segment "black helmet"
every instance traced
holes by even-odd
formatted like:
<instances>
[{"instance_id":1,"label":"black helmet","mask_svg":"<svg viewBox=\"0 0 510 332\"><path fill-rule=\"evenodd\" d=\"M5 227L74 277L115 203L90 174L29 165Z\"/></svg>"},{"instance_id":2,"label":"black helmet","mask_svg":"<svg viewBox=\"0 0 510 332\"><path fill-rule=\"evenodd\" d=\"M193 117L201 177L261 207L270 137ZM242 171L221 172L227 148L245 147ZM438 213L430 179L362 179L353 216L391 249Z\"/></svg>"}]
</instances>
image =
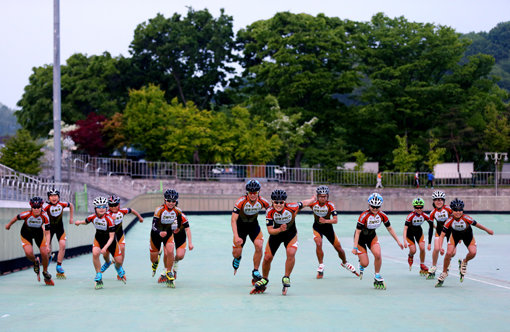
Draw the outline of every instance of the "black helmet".
<instances>
[{"instance_id":1,"label":"black helmet","mask_svg":"<svg viewBox=\"0 0 510 332\"><path fill-rule=\"evenodd\" d=\"M256 192L260 191L261 187L259 181L252 179L253 180L249 180L246 184L246 191L249 192Z\"/></svg>"},{"instance_id":2,"label":"black helmet","mask_svg":"<svg viewBox=\"0 0 510 332\"><path fill-rule=\"evenodd\" d=\"M48 196L55 195L56 195L60 197L60 193L56 188L52 188L48 190L47 193L48 198L50 197Z\"/></svg>"},{"instance_id":3,"label":"black helmet","mask_svg":"<svg viewBox=\"0 0 510 332\"><path fill-rule=\"evenodd\" d=\"M271 194L271 199L274 201L285 201L287 198L287 194L285 190L279 189L275 189Z\"/></svg>"},{"instance_id":4,"label":"black helmet","mask_svg":"<svg viewBox=\"0 0 510 332\"><path fill-rule=\"evenodd\" d=\"M461 200L457 198L455 198L450 204L450 208L455 211L463 211L464 209L464 202Z\"/></svg>"},{"instance_id":5,"label":"black helmet","mask_svg":"<svg viewBox=\"0 0 510 332\"><path fill-rule=\"evenodd\" d=\"M37 196L36 196L31 199L30 200L30 206L33 208L41 208L43 204L43 199L41 197Z\"/></svg>"},{"instance_id":6,"label":"black helmet","mask_svg":"<svg viewBox=\"0 0 510 332\"><path fill-rule=\"evenodd\" d=\"M116 205L120 203L120 199L117 195L113 194L114 195L109 196L108 200L108 204L111 206L112 205Z\"/></svg>"},{"instance_id":7,"label":"black helmet","mask_svg":"<svg viewBox=\"0 0 510 332\"><path fill-rule=\"evenodd\" d=\"M325 185L320 185L322 186L317 187L316 191L317 195L329 195L329 187Z\"/></svg>"},{"instance_id":8,"label":"black helmet","mask_svg":"<svg viewBox=\"0 0 510 332\"><path fill-rule=\"evenodd\" d=\"M164 194L165 201L166 200L177 200L179 196L178 192L173 189L167 189Z\"/></svg>"}]
</instances>

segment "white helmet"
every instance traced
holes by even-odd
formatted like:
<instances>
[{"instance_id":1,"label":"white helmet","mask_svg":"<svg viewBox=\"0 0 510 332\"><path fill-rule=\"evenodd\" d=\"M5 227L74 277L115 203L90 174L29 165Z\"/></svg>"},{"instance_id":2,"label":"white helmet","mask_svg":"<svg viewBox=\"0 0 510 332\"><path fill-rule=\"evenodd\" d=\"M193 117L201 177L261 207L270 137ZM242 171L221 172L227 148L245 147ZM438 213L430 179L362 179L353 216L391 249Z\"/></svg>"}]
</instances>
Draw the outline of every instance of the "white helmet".
<instances>
[{"instance_id":1,"label":"white helmet","mask_svg":"<svg viewBox=\"0 0 510 332\"><path fill-rule=\"evenodd\" d=\"M432 197L433 200L437 199L441 199L445 200L446 196L444 192L438 190L433 192Z\"/></svg>"},{"instance_id":2,"label":"white helmet","mask_svg":"<svg viewBox=\"0 0 510 332\"><path fill-rule=\"evenodd\" d=\"M108 202L107 198L100 196L98 197L97 197L93 200L93 204L95 208L102 207L107 207L108 203Z\"/></svg>"},{"instance_id":3,"label":"white helmet","mask_svg":"<svg viewBox=\"0 0 510 332\"><path fill-rule=\"evenodd\" d=\"M372 193L368 198L368 204L371 206L377 207L381 207L383 203L383 199L381 195L377 193Z\"/></svg>"}]
</instances>

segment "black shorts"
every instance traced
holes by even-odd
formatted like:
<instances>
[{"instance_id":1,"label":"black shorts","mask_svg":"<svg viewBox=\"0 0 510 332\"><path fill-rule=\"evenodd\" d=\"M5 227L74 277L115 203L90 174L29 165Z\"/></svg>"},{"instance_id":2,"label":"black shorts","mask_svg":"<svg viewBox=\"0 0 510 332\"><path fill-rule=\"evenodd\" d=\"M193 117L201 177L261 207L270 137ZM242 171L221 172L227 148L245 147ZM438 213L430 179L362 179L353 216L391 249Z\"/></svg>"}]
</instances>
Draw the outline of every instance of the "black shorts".
<instances>
[{"instance_id":1,"label":"black shorts","mask_svg":"<svg viewBox=\"0 0 510 332\"><path fill-rule=\"evenodd\" d=\"M150 240L151 244L150 249L151 252L159 252L161 248L161 244L166 245L168 241L172 238L173 234L172 231L168 231L166 236L163 239L160 235L158 231L151 230L150 236Z\"/></svg>"},{"instance_id":2,"label":"black shorts","mask_svg":"<svg viewBox=\"0 0 510 332\"><path fill-rule=\"evenodd\" d=\"M438 220L436 228L436 236L439 237L443 231L444 223L446 222L439 222ZM450 238L451 232L446 232L445 235L447 242L448 242Z\"/></svg>"},{"instance_id":3,"label":"black shorts","mask_svg":"<svg viewBox=\"0 0 510 332\"><path fill-rule=\"evenodd\" d=\"M291 231L285 231L276 235L270 235L269 238L267 245L269 248L273 256L275 255L280 245L283 243L285 247L286 248L297 235L297 231L293 230L289 230ZM296 241L297 243L297 238Z\"/></svg>"},{"instance_id":4,"label":"black shorts","mask_svg":"<svg viewBox=\"0 0 510 332\"><path fill-rule=\"evenodd\" d=\"M109 235L107 234L102 234L96 233L95 238L94 245L92 246L96 246L101 249L105 246L109 239ZM112 254L112 256L117 257L120 253L117 242L114 238L114 240L110 245L108 248L108 252Z\"/></svg>"},{"instance_id":5,"label":"black shorts","mask_svg":"<svg viewBox=\"0 0 510 332\"><path fill-rule=\"evenodd\" d=\"M185 229L181 229L178 233L174 233L174 237L175 247L177 249L184 245L184 249L185 249L187 237L186 234Z\"/></svg>"},{"instance_id":6,"label":"black shorts","mask_svg":"<svg viewBox=\"0 0 510 332\"><path fill-rule=\"evenodd\" d=\"M360 246L365 249L366 252L368 247L371 251L372 249L372 245L378 242L378 239L375 231L374 230L370 230L366 232L364 231L366 230L362 230L360 233L358 241L358 246Z\"/></svg>"},{"instance_id":7,"label":"black shorts","mask_svg":"<svg viewBox=\"0 0 510 332\"><path fill-rule=\"evenodd\" d=\"M66 240L64 227L62 221L59 222L51 224L50 233L50 243L54 235L56 235L56 237L57 241L64 240Z\"/></svg>"},{"instance_id":8,"label":"black shorts","mask_svg":"<svg viewBox=\"0 0 510 332\"><path fill-rule=\"evenodd\" d=\"M319 224L314 222L313 226L313 230L317 232L321 237L325 236L329 242L333 245L334 245L336 237L332 224Z\"/></svg>"},{"instance_id":9,"label":"black shorts","mask_svg":"<svg viewBox=\"0 0 510 332\"><path fill-rule=\"evenodd\" d=\"M471 227L463 231L458 231L452 230L451 232L453 244L456 246L462 240L467 248L468 247L474 239L472 229Z\"/></svg>"},{"instance_id":10,"label":"black shorts","mask_svg":"<svg viewBox=\"0 0 510 332\"><path fill-rule=\"evenodd\" d=\"M419 243L424 241L423 235L423 231L421 226L408 226L407 232L406 236L407 235L408 242L413 243Z\"/></svg>"},{"instance_id":11,"label":"black shorts","mask_svg":"<svg viewBox=\"0 0 510 332\"><path fill-rule=\"evenodd\" d=\"M44 232L42 228L36 228L30 227L25 224L23 224L20 234L23 246L26 244L28 244L32 245L33 241L40 249L41 245L45 246L46 244L43 242L44 238Z\"/></svg>"},{"instance_id":12,"label":"black shorts","mask_svg":"<svg viewBox=\"0 0 510 332\"><path fill-rule=\"evenodd\" d=\"M246 241L248 235L253 243L257 238L261 232L261 230L258 221L257 222L256 218L254 222L243 222L238 219L237 222L237 231L238 235L243 241L242 245L240 246L244 247Z\"/></svg>"}]
</instances>

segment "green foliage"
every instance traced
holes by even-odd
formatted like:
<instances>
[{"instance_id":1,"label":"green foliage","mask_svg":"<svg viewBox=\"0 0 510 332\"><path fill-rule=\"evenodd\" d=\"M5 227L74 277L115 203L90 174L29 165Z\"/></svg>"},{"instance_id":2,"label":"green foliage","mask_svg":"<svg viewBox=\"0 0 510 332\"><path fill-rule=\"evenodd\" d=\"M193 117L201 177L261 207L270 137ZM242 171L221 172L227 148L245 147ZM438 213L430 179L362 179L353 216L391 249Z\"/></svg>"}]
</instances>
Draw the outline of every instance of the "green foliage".
<instances>
[{"instance_id":1,"label":"green foliage","mask_svg":"<svg viewBox=\"0 0 510 332\"><path fill-rule=\"evenodd\" d=\"M61 118L66 123L76 123L76 121L85 119L91 113L96 113L100 115L111 116L123 108L127 95L127 89L120 84L122 74L117 67L119 59L111 57L110 53L106 52L102 55L89 57L78 53L73 55L67 60L67 64L61 66ZM15 113L22 128L29 130L33 136L46 136L53 126L53 66L47 65L42 67L35 67L29 79L29 84L25 88L24 94L18 104L22 108Z\"/></svg>"},{"instance_id":2,"label":"green foliage","mask_svg":"<svg viewBox=\"0 0 510 332\"><path fill-rule=\"evenodd\" d=\"M430 141L429 145L429 149L427 153L427 160L423 162L428 168L431 171L433 171L435 166L436 165L442 162L443 157L446 153L446 149L442 147L438 147L439 140L434 138Z\"/></svg>"},{"instance_id":3,"label":"green foliage","mask_svg":"<svg viewBox=\"0 0 510 332\"><path fill-rule=\"evenodd\" d=\"M364 153L360 150L359 150L356 152L352 153L352 155L355 159L356 165L354 168L355 171L363 171L363 166L367 159Z\"/></svg>"},{"instance_id":4,"label":"green foliage","mask_svg":"<svg viewBox=\"0 0 510 332\"><path fill-rule=\"evenodd\" d=\"M130 51L133 56L133 66L139 70L138 75L144 84L153 83L158 84L165 92L168 101L178 96L183 105L187 105L187 101L192 101L200 108L207 108L214 95L214 90L219 86L225 86L227 82L227 75L234 72L234 68L227 63L235 62L232 17L225 15L222 9L219 18L213 18L207 9L196 11L189 7L186 18L176 13L171 18L166 18L161 14L137 26L134 33L134 38L130 46Z\"/></svg>"},{"instance_id":5,"label":"green foliage","mask_svg":"<svg viewBox=\"0 0 510 332\"><path fill-rule=\"evenodd\" d=\"M402 137L397 135L396 138L398 142L398 146L393 152L393 163L395 167L395 171L402 172L410 172L416 170L416 163L420 160L420 156L418 152L418 147L413 144L408 149L407 135Z\"/></svg>"},{"instance_id":6,"label":"green foliage","mask_svg":"<svg viewBox=\"0 0 510 332\"><path fill-rule=\"evenodd\" d=\"M41 165L39 159L42 157L43 153L41 149L43 145L38 143L31 137L29 132L25 130L19 130L14 137L10 138L2 149L0 149L0 163L1 163L19 172L27 174L36 175L41 171Z\"/></svg>"}]
</instances>

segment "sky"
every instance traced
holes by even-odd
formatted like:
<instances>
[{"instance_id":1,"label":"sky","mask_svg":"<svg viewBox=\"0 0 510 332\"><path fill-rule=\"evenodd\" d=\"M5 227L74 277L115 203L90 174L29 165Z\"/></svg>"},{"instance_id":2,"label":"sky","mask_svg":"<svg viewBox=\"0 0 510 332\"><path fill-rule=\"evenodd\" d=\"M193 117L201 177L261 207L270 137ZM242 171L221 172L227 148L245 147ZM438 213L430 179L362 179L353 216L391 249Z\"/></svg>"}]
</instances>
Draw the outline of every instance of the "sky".
<instances>
[{"instance_id":1,"label":"sky","mask_svg":"<svg viewBox=\"0 0 510 332\"><path fill-rule=\"evenodd\" d=\"M286 11L316 15L321 12L328 16L358 21L369 21L374 14L382 12L391 17L403 16L410 21L425 22L449 26L462 33L488 31L501 22L510 21L510 0L429 0L425 1L411 0L319 0L312 1L294 0L189 0L185 1L173 0L60 0L60 61L63 66L67 58L76 53L83 53L90 56L108 51L114 56L122 55L129 56L129 48L136 26L161 13L167 18L175 13L186 14L188 6L196 10L208 9L214 17L219 17L221 7L225 9L225 13L233 17L235 32L258 20L271 18L277 12ZM53 63L53 0L0 0L0 102L12 109L17 109L16 103L20 100L33 68Z\"/></svg>"}]
</instances>

